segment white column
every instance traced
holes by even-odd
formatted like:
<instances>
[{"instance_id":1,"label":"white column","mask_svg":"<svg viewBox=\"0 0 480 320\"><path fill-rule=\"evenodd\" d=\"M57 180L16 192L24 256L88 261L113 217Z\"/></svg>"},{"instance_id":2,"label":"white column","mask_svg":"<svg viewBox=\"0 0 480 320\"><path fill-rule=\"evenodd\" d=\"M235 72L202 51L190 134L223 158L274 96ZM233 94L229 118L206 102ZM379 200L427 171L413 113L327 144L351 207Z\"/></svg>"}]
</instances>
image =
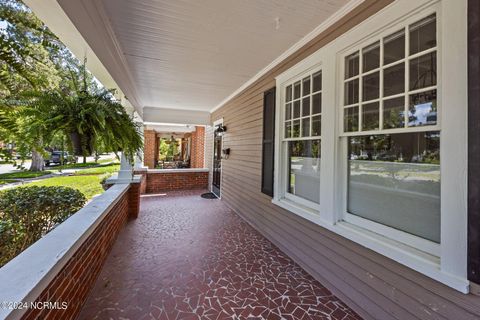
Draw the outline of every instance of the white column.
<instances>
[{"instance_id":1,"label":"white column","mask_svg":"<svg viewBox=\"0 0 480 320\"><path fill-rule=\"evenodd\" d=\"M136 171L145 170L148 168L145 166L144 165L142 157L141 157L137 155L136 154L134 164L134 168ZM142 141L144 141L144 127L143 122L137 122L140 126L140 130L142 137Z\"/></svg>"}]
</instances>

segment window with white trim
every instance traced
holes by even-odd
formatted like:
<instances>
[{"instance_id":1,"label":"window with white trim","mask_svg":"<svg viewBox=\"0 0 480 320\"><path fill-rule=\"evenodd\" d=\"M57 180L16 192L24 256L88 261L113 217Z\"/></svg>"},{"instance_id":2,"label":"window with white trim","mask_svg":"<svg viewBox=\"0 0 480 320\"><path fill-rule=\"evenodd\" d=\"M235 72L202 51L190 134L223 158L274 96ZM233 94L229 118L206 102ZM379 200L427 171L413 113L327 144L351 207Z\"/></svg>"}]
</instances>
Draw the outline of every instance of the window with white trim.
<instances>
[{"instance_id":1,"label":"window with white trim","mask_svg":"<svg viewBox=\"0 0 480 320\"><path fill-rule=\"evenodd\" d=\"M328 44L276 77L277 97L274 196L271 202L286 210L379 253L462 292L468 292L466 247L467 243L466 177L467 159L467 58L465 28L466 8L453 1L417 0L417 9L408 1L397 1ZM320 89L314 90L311 83L303 89L303 78L308 83L321 66L322 81ZM320 112L313 112L312 95L321 92ZM313 117L321 115L321 134L313 132ZM304 96L306 105L310 104L310 109L302 110Z\"/></svg>"},{"instance_id":2,"label":"window with white trim","mask_svg":"<svg viewBox=\"0 0 480 320\"><path fill-rule=\"evenodd\" d=\"M345 220L355 223L379 233L391 236L394 232L390 228L440 244L440 129L437 119L437 64L436 15L432 14L362 47L344 58L344 85L343 130L348 140L347 202ZM400 238L409 245L414 242L419 249L432 253L431 245L411 239L406 235Z\"/></svg>"},{"instance_id":3,"label":"window with white trim","mask_svg":"<svg viewBox=\"0 0 480 320\"><path fill-rule=\"evenodd\" d=\"M287 85L284 91L284 100L283 116L284 114L283 151L287 160L285 171L286 181L285 190L286 196L293 200L300 198L318 205L320 194L320 159L321 137L322 91L322 73L319 69L318 71L304 75L299 79Z\"/></svg>"}]
</instances>

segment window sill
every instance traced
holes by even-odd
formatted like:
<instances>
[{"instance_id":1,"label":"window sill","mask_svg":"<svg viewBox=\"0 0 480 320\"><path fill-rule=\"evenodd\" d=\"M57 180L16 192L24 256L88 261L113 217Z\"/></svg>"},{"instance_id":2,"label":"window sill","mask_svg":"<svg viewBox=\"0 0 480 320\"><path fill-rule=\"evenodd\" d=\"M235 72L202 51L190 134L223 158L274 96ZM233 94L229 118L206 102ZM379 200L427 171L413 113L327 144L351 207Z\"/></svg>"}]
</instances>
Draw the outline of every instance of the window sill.
<instances>
[{"instance_id":1,"label":"window sill","mask_svg":"<svg viewBox=\"0 0 480 320\"><path fill-rule=\"evenodd\" d=\"M321 218L319 212L313 210L283 198L284 199L273 199L272 203L320 226L350 240L408 267L422 274L448 286L465 294L469 293L469 281L441 270L441 266L439 258L399 242L344 221L340 221L335 224Z\"/></svg>"}]
</instances>

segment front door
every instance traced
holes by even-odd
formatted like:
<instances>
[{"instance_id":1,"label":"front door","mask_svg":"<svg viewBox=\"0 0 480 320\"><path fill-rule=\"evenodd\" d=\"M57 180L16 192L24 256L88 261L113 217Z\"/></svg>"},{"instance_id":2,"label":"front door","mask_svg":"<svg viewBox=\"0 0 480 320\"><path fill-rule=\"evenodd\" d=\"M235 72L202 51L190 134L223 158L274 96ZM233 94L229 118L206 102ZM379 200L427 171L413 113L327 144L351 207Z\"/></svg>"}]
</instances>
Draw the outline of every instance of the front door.
<instances>
[{"instance_id":1,"label":"front door","mask_svg":"<svg viewBox=\"0 0 480 320\"><path fill-rule=\"evenodd\" d=\"M215 129L214 136L214 141L213 164L213 171L212 188L212 192L218 197L220 197L221 179L221 170L222 148L222 137Z\"/></svg>"}]
</instances>

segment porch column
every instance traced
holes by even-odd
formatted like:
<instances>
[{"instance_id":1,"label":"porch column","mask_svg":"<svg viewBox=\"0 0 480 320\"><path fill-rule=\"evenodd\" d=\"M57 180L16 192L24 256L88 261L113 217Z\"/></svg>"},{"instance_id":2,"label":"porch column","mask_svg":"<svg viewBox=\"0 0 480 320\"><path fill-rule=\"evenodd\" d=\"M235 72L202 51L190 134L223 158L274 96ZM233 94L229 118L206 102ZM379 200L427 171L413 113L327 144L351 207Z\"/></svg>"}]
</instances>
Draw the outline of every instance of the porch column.
<instances>
[{"instance_id":1,"label":"porch column","mask_svg":"<svg viewBox=\"0 0 480 320\"><path fill-rule=\"evenodd\" d=\"M144 164L143 158L138 155L135 156L134 169L135 171L139 171L147 169L147 168ZM138 122L138 124L140 127L140 131L144 145L145 147L144 128L143 122Z\"/></svg>"}]
</instances>

